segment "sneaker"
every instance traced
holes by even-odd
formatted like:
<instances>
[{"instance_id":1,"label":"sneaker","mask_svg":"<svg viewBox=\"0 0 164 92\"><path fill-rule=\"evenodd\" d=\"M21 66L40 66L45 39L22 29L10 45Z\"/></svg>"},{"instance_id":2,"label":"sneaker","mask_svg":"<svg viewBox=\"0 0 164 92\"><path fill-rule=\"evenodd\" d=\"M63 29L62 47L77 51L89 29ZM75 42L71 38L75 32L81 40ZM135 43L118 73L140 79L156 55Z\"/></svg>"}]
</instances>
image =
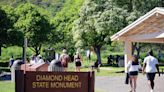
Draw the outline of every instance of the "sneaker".
<instances>
[{"instance_id":1,"label":"sneaker","mask_svg":"<svg viewBox=\"0 0 164 92\"><path fill-rule=\"evenodd\" d=\"M149 91L152 92L154 92L154 90Z\"/></svg>"}]
</instances>

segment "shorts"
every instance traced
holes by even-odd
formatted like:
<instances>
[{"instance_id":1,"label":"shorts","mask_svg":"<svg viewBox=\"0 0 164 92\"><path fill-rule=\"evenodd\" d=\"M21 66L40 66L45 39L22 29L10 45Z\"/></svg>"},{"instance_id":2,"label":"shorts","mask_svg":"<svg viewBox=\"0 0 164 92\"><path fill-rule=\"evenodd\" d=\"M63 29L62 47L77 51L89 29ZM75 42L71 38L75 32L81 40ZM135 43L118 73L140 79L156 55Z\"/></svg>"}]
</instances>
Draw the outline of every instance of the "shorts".
<instances>
[{"instance_id":1,"label":"shorts","mask_svg":"<svg viewBox=\"0 0 164 92\"><path fill-rule=\"evenodd\" d=\"M152 80L153 81L155 77L155 74L157 73L146 73L147 78L148 80Z\"/></svg>"},{"instance_id":2,"label":"shorts","mask_svg":"<svg viewBox=\"0 0 164 92\"><path fill-rule=\"evenodd\" d=\"M138 75L138 71L132 71L128 73L130 74L128 75L133 76L137 76Z\"/></svg>"},{"instance_id":3,"label":"shorts","mask_svg":"<svg viewBox=\"0 0 164 92\"><path fill-rule=\"evenodd\" d=\"M77 67L81 66L81 62L77 62L75 63Z\"/></svg>"}]
</instances>

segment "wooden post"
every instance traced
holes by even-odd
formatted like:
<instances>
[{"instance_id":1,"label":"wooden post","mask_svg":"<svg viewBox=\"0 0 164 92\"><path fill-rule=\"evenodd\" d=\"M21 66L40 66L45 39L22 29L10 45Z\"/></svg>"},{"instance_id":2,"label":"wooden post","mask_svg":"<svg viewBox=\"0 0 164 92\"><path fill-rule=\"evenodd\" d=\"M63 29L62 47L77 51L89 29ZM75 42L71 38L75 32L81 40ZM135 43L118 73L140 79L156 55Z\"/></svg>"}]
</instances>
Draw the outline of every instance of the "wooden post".
<instances>
[{"instance_id":1,"label":"wooden post","mask_svg":"<svg viewBox=\"0 0 164 92\"><path fill-rule=\"evenodd\" d=\"M95 85L95 73L93 71L89 71L91 72L87 72L89 73L88 82L88 92L94 92L94 87L95 89L94 85L95 87L94 83Z\"/></svg>"},{"instance_id":2,"label":"wooden post","mask_svg":"<svg viewBox=\"0 0 164 92\"><path fill-rule=\"evenodd\" d=\"M131 58L132 54L132 42L128 40L125 40L125 50L124 54L125 52L124 57L124 59L125 63L124 61L125 69L125 73L127 73L127 68L126 67L128 62Z\"/></svg>"},{"instance_id":3,"label":"wooden post","mask_svg":"<svg viewBox=\"0 0 164 92\"><path fill-rule=\"evenodd\" d=\"M24 83L24 74L23 70L16 70L15 73L15 92L25 92L24 86L25 88Z\"/></svg>"}]
</instances>

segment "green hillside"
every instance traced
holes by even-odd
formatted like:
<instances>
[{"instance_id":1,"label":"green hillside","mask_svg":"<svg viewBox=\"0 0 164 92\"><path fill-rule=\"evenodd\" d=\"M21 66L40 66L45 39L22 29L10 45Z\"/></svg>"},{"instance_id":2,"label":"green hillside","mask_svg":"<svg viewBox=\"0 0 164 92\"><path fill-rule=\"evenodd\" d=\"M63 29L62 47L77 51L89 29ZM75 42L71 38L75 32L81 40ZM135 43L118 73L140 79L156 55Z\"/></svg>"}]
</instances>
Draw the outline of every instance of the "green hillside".
<instances>
[{"instance_id":1,"label":"green hillside","mask_svg":"<svg viewBox=\"0 0 164 92\"><path fill-rule=\"evenodd\" d=\"M10 5L14 7L16 7L21 4L26 3L31 3L44 8L49 11L51 11L51 12L54 16L56 13L56 12L60 11L62 7L65 2L65 0L0 0L0 5Z\"/></svg>"}]
</instances>

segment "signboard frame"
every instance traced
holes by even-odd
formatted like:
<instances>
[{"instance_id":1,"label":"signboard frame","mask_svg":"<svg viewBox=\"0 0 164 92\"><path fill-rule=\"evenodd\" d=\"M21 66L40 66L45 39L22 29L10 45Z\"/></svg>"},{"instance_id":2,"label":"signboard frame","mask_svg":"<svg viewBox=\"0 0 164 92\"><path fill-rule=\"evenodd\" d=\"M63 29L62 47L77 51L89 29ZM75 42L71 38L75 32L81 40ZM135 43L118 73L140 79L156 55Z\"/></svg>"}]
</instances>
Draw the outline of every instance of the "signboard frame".
<instances>
[{"instance_id":1,"label":"signboard frame","mask_svg":"<svg viewBox=\"0 0 164 92\"><path fill-rule=\"evenodd\" d=\"M94 92L94 90L95 76L93 71L91 72L56 72L38 71L27 71L25 75L22 70L16 70L15 81L16 83L15 88L15 92L49 92Z\"/></svg>"}]
</instances>

